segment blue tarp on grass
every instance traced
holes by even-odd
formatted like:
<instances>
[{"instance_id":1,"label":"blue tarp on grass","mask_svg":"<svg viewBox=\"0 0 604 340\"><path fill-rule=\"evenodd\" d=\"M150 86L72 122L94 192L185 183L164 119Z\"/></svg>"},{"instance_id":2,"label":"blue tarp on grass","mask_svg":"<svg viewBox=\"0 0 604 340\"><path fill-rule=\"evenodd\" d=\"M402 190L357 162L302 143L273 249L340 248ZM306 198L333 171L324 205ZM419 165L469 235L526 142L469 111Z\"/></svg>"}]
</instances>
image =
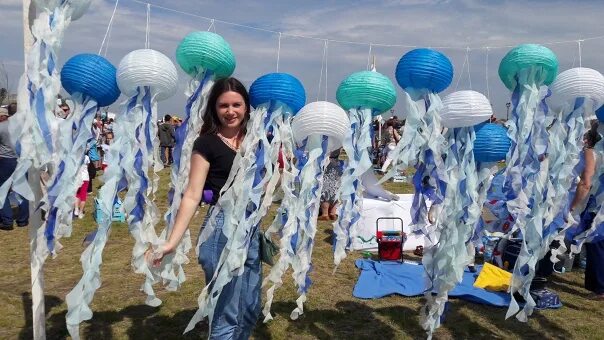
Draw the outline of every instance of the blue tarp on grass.
<instances>
[{"instance_id":1,"label":"blue tarp on grass","mask_svg":"<svg viewBox=\"0 0 604 340\"><path fill-rule=\"evenodd\" d=\"M364 299L370 299L379 298L393 294L398 294L409 297L423 295L425 287L424 266L415 264L395 262L391 261L377 261L361 259L354 262L361 271L359 278L353 290L353 296ZM510 297L509 293L497 292L493 292L478 288L473 287L474 282L483 266L477 266L477 273L470 273L466 268L462 282L455 287L448 296L455 297L477 303L501 307L507 307L510 301Z\"/></svg>"}]
</instances>

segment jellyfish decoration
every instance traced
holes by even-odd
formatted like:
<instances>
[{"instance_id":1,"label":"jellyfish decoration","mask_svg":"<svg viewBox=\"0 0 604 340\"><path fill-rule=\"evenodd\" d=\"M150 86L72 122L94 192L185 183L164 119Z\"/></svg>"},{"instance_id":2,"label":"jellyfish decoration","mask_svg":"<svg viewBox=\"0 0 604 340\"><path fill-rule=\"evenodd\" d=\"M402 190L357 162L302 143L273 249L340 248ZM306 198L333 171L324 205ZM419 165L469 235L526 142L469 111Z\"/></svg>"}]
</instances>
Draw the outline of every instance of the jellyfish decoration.
<instances>
[{"instance_id":1,"label":"jellyfish decoration","mask_svg":"<svg viewBox=\"0 0 604 340\"><path fill-rule=\"evenodd\" d=\"M543 240L540 254L544 255L549 249L549 244L557 238L563 246L566 230L579 220L578 214L573 217L567 218L570 211L570 205L574 196L578 177L584 167L581 156L584 133L589 122L586 118L593 115L595 110L604 104L604 76L598 71L587 68L573 68L559 74L555 81L549 86L553 95L547 99L554 120L549 131L549 144L548 148L549 166L549 184L552 190L548 190L546 219L544 223ZM551 260L557 261L557 255L567 249L562 246L552 252ZM577 213L583 210L578 208Z\"/></svg>"},{"instance_id":2,"label":"jellyfish decoration","mask_svg":"<svg viewBox=\"0 0 604 340\"><path fill-rule=\"evenodd\" d=\"M176 59L181 68L191 77L186 93L188 97L183 122L175 131L175 145L173 151L174 162L171 167L171 185L168 195L169 208L164 217L167 227L159 233L161 242L167 241L175 222L177 210L188 182L188 176L190 168L190 157L192 152L193 144L201 129L209 95L216 79L229 77L233 73L236 66L235 58L230 46L221 36L211 32L200 31L188 34L179 44L176 51ZM160 274L166 283L166 288L171 291L178 289L186 279L183 265L188 263L187 255L192 245L188 228L181 241L173 253L165 257L160 267Z\"/></svg>"},{"instance_id":3,"label":"jellyfish decoration","mask_svg":"<svg viewBox=\"0 0 604 340\"><path fill-rule=\"evenodd\" d=\"M475 126L475 137L473 153L478 170L479 184L478 194L479 198L478 202L485 202L493 197L494 192L500 193L502 191L503 181L496 183L494 179L499 171L496 162L505 160L510 148L511 143L505 127L499 124L491 123L483 123ZM495 232L507 233L508 229L502 228L497 229L493 227L503 226L503 224L488 224L482 219L477 223L473 241L479 241L485 231L492 233ZM495 203L505 217L509 216L503 197L499 196ZM505 218L500 219L505 221Z\"/></svg>"},{"instance_id":4,"label":"jellyfish decoration","mask_svg":"<svg viewBox=\"0 0 604 340\"><path fill-rule=\"evenodd\" d=\"M27 70L19 82L18 95L18 111L9 122L11 133L16 141L16 149L19 160L14 173L0 187L0 205L3 205L9 189L13 190L29 201L36 208L30 217L31 272L32 282L32 320L34 337L42 339L45 335L45 321L43 267L47 254L47 249L44 234L45 225L40 211L43 190L39 186L39 171L44 169L51 173L56 172L56 156L61 153L58 149L58 133L52 126L60 124L54 114L56 99L61 87L57 64L57 57L63 40L63 36L71 21L80 18L89 6L91 0L57 1L41 1L34 1L39 13L31 28L33 43L26 59Z\"/></svg>"},{"instance_id":5,"label":"jellyfish decoration","mask_svg":"<svg viewBox=\"0 0 604 340\"><path fill-rule=\"evenodd\" d=\"M444 148L444 170L448 173L444 199L439 208L435 232L439 235L437 243L425 251L422 260L427 275L429 287L425 293L426 303L422 312L422 324L430 336L439 323L450 290L461 281L465 266L472 262L467 250L467 244L471 242L482 208L479 198L479 181L478 170L473 151L475 136L474 126L489 119L493 113L489 100L483 95L474 91L457 91L444 98L441 114L442 126L447 129L444 135L448 147Z\"/></svg>"},{"instance_id":6,"label":"jellyfish decoration","mask_svg":"<svg viewBox=\"0 0 604 340\"><path fill-rule=\"evenodd\" d=\"M404 109L407 113L406 124L401 140L393 151L393 168L382 178L381 183L410 166L414 166L416 170L413 180L415 191L411 214L412 224L414 231L421 232L427 237L427 247L435 243L435 237L433 229L427 222L427 200L437 205L443 202L446 179L442 157L445 140L441 133L442 128L439 113L442 108L442 102L438 94L447 88L453 79L453 67L450 61L443 53L430 49L421 48L412 50L402 56L397 65L395 73L397 82L404 90Z\"/></svg>"},{"instance_id":7,"label":"jellyfish decoration","mask_svg":"<svg viewBox=\"0 0 604 340\"><path fill-rule=\"evenodd\" d=\"M224 216L222 231L227 240L212 278L198 297L199 307L184 332L194 329L195 324L207 316L211 325L215 308L224 287L233 280L237 280L244 270L251 238L259 236L261 219L266 213L272 202L272 195L279 177L278 166L280 147L288 142L283 139L282 131L289 126L289 120L305 105L306 97L304 89L298 78L286 73L271 73L262 76L254 81L250 88L250 102L254 109L251 113L242 147L235 159L231 172L217 203L199 237L197 247L208 239L216 229L216 216L222 212Z\"/></svg>"},{"instance_id":8,"label":"jellyfish decoration","mask_svg":"<svg viewBox=\"0 0 604 340\"><path fill-rule=\"evenodd\" d=\"M506 318L516 314L516 319L525 322L536 304L530 294L530 285L535 273L535 268L539 255L537 250L541 248L543 237L543 225L547 208L547 196L549 160L547 156L548 134L544 123L549 112L545 99L550 95L549 90L546 94L539 91L542 86L551 84L557 76L558 62L554 53L545 47L531 44L517 46L506 54L499 65L499 75L506 87L512 91L512 103L511 118L508 122L508 135L511 140L511 149L506 160L504 191L506 198L506 204L514 223L511 231L520 231L523 241L522 248L515 266L510 292L512 298ZM526 302L521 312L514 296L517 292L521 294Z\"/></svg>"},{"instance_id":9,"label":"jellyfish decoration","mask_svg":"<svg viewBox=\"0 0 604 340\"><path fill-rule=\"evenodd\" d=\"M146 275L146 281L142 288L147 295L147 304L157 307L161 302L155 295L151 286L154 282L159 280L157 273L152 273L144 258L144 254L150 244L158 244L158 238L153 227L158 221L159 212L150 195L156 190L157 185L152 185L153 180L148 174L148 169L159 163L156 158L159 141L157 139L157 101L167 99L175 93L177 82L177 70L168 57L157 51L149 49L141 49L130 52L122 59L117 70L117 83L120 89L128 98L123 104L122 114L117 117L114 130L115 138L109 149L108 156L111 160L103 178L105 184L100 188L98 200L101 214L97 221L98 227L93 241L82 254L83 277L76 286L67 296L68 311L67 316L67 326L73 337L78 335L77 328L79 323L92 317L89 305L101 281L100 272L102 253L109 234L114 203L117 198L118 192L124 189L123 183L127 182L127 191L123 206L128 216L129 230L135 241L133 252L132 265L135 271Z\"/></svg>"},{"instance_id":10,"label":"jellyfish decoration","mask_svg":"<svg viewBox=\"0 0 604 340\"><path fill-rule=\"evenodd\" d=\"M362 192L363 188L361 178L365 172L373 166L370 157L370 150L372 146L372 117L379 115L393 107L396 101L396 92L390 79L378 72L373 71L362 71L351 74L339 85L336 95L338 103L347 111L350 123L350 130L343 142L343 147L348 157L348 162L344 169L338 194L341 203L338 213L338 218L334 223L334 263L336 268L346 256L346 249L355 235L356 226L360 218Z\"/></svg>"},{"instance_id":11,"label":"jellyfish decoration","mask_svg":"<svg viewBox=\"0 0 604 340\"><path fill-rule=\"evenodd\" d=\"M293 277L298 289L299 296L296 309L290 314L293 320L303 313L303 305L306 300L306 295L311 283L308 275L311 268L312 253L317 226L317 218L319 211L324 171L329 161L328 154L341 147L350 126L349 119L345 111L337 105L326 101L316 101L308 104L302 108L294 118L291 126L297 147L297 162L296 166L299 170L296 180L299 189L295 191L296 200L289 202L282 202L282 208L286 203L291 205L280 210L287 214L275 217L281 221L280 236L280 257L264 281L264 285L271 284L267 291L267 301L264 307L265 322L272 319L270 311L275 289L279 288L282 284L282 277L291 265L293 269Z\"/></svg>"},{"instance_id":12,"label":"jellyfish decoration","mask_svg":"<svg viewBox=\"0 0 604 340\"><path fill-rule=\"evenodd\" d=\"M111 63L101 56L93 54L80 54L71 58L66 62L61 71L61 79L64 89L71 95L75 105L72 115L62 124L59 133L59 163L55 172L51 178L45 199L46 221L45 235L48 251L55 256L57 241L63 236L69 236L71 232L72 213L75 201L75 195L79 185L75 179L83 162L87 143L93 136L90 128L96 113L100 107L112 104L119 97L120 92L116 82L116 69Z\"/></svg>"}]
</instances>

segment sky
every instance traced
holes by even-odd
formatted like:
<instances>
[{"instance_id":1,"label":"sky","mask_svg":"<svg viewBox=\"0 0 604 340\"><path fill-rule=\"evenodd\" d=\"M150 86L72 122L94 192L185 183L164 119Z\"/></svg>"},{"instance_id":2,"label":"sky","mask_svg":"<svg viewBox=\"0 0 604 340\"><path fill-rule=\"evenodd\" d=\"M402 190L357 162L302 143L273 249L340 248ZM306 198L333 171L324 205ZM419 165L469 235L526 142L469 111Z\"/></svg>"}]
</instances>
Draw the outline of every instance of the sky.
<instances>
[{"instance_id":1,"label":"sky","mask_svg":"<svg viewBox=\"0 0 604 340\"><path fill-rule=\"evenodd\" d=\"M336 102L335 95L339 83L351 73L367 69L370 52L375 56L377 71L389 77L397 89L398 100L393 113L402 118L402 91L395 81L394 72L399 58L414 47L432 47L447 55L454 66L454 79L442 96L457 90L474 90L489 96L497 117L504 118L510 94L500 81L497 72L500 60L513 46L523 43L541 43L557 54L561 71L581 65L604 72L604 27L600 21L604 10L600 1L532 0L467 0L299 1L272 1L250 0L245 1L153 0L119 0L117 11L102 53L115 65L130 51L145 47L147 8L146 2L150 3L149 47L165 54L175 62L175 50L182 38L192 31L207 31L215 18L211 30L221 35L229 42L236 58L237 65L234 75L249 87L256 78L271 72L287 72L300 79L305 88L308 102L323 100ZM115 5L114 0L92 0L92 5L84 16L72 23L65 35L62 48L58 55L60 65L77 53L98 53ZM23 69L22 2L18 0L1 0L0 5L0 60L9 75L9 89L14 92ZM186 101L185 90L190 77L179 69L179 88L175 96L159 103L160 115L168 113L182 117ZM123 96L109 109L119 113ZM326 62L322 62L327 38ZM282 31L279 54L279 35Z\"/></svg>"}]
</instances>

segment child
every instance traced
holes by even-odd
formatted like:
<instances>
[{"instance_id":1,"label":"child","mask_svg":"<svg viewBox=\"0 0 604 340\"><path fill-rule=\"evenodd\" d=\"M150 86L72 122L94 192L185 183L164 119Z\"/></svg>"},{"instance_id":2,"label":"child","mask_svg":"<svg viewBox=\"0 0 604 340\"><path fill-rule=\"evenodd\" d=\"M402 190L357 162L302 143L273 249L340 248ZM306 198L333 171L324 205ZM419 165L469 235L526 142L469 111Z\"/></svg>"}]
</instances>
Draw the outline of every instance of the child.
<instances>
[{"instance_id":1,"label":"child","mask_svg":"<svg viewBox=\"0 0 604 340\"><path fill-rule=\"evenodd\" d=\"M74 209L74 215L80 219L84 218L84 209L86 201L89 182L88 164L90 163L90 159L86 154L84 162L80 168L79 175L79 179L82 183L76 194L76 199Z\"/></svg>"}]
</instances>

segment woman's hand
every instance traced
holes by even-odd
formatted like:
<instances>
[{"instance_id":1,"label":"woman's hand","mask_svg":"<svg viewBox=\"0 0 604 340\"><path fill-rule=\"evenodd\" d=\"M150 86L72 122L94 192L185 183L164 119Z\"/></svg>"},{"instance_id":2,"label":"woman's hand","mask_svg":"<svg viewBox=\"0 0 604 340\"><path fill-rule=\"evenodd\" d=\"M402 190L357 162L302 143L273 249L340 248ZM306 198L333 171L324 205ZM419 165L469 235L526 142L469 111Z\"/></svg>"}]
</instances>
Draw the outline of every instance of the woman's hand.
<instances>
[{"instance_id":1,"label":"woman's hand","mask_svg":"<svg viewBox=\"0 0 604 340\"><path fill-rule=\"evenodd\" d=\"M158 246L149 248L146 252L145 255L146 262L153 267L159 267L164 257L174 251L174 248L167 243Z\"/></svg>"}]
</instances>

